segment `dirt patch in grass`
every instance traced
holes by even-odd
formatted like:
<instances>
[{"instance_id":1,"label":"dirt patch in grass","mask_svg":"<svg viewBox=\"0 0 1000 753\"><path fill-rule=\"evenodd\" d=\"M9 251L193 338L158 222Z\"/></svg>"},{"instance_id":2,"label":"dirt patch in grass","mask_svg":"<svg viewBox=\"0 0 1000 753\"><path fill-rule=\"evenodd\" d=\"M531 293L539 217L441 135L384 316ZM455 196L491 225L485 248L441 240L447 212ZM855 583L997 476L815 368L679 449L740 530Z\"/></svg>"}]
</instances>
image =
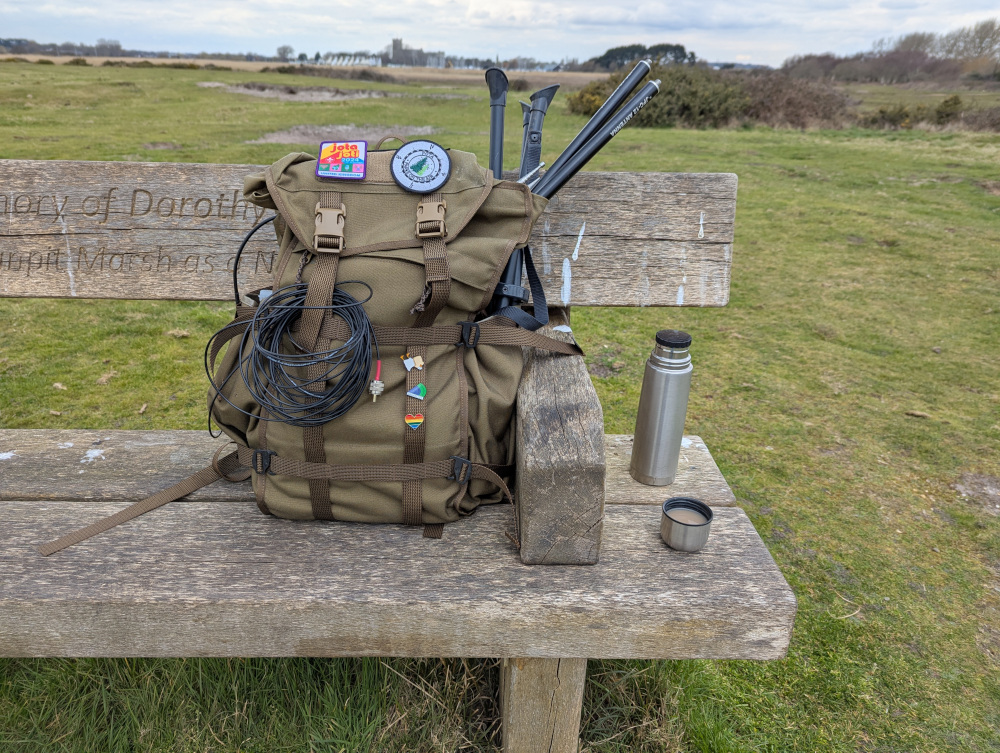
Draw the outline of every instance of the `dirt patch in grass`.
<instances>
[{"instance_id":1,"label":"dirt patch in grass","mask_svg":"<svg viewBox=\"0 0 1000 753\"><path fill-rule=\"evenodd\" d=\"M980 182L979 186L990 195L1000 196L1000 181L986 180Z\"/></svg>"},{"instance_id":2,"label":"dirt patch in grass","mask_svg":"<svg viewBox=\"0 0 1000 753\"><path fill-rule=\"evenodd\" d=\"M964 473L953 486L956 491L980 504L985 511L992 515L1000 516L1000 478L987 475L971 473Z\"/></svg>"},{"instance_id":3,"label":"dirt patch in grass","mask_svg":"<svg viewBox=\"0 0 1000 753\"><path fill-rule=\"evenodd\" d=\"M218 82L198 82L198 87L220 89L230 93L242 94L293 102L318 102L341 101L370 98L401 97L405 94L375 90L345 90L334 87L281 85L253 82L233 86Z\"/></svg>"},{"instance_id":4,"label":"dirt patch in grass","mask_svg":"<svg viewBox=\"0 0 1000 753\"><path fill-rule=\"evenodd\" d=\"M388 135L392 135L407 138L413 136L424 136L436 133L436 129L430 126L374 125L358 125L348 123L343 124L319 126L315 125L298 125L287 129L266 134L260 138L246 143L260 144L265 143L306 144L315 146L324 141L366 140L373 149L378 140Z\"/></svg>"},{"instance_id":5,"label":"dirt patch in grass","mask_svg":"<svg viewBox=\"0 0 1000 753\"><path fill-rule=\"evenodd\" d=\"M628 364L621 358L622 348L615 346L603 345L598 353L587 360L587 369L592 376L599 378L607 378L617 375Z\"/></svg>"}]
</instances>

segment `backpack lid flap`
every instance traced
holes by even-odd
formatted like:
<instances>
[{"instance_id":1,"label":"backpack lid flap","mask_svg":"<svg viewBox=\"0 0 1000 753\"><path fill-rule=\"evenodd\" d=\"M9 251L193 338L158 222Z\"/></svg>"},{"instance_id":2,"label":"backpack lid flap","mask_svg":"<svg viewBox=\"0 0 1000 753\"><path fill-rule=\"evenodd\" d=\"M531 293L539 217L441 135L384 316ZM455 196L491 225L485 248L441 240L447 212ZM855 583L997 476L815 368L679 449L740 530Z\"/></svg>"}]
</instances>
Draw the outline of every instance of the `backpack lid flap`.
<instances>
[{"instance_id":1,"label":"backpack lid flap","mask_svg":"<svg viewBox=\"0 0 1000 753\"><path fill-rule=\"evenodd\" d=\"M314 174L316 158L304 153L289 154L264 171L247 177L244 182L244 197L252 203L277 210L303 245L312 251L316 209L320 195L325 192L339 192L346 207L345 249L362 246L397 244L401 247L412 246L415 239L416 207L426 195L406 192L395 183L389 171L393 151L369 152L366 177L362 180L343 181L318 179ZM447 204L446 217L448 233L444 241L449 242L466 226L495 184L488 170L479 166L474 154L449 149L452 165L450 178L439 192Z\"/></svg>"}]
</instances>

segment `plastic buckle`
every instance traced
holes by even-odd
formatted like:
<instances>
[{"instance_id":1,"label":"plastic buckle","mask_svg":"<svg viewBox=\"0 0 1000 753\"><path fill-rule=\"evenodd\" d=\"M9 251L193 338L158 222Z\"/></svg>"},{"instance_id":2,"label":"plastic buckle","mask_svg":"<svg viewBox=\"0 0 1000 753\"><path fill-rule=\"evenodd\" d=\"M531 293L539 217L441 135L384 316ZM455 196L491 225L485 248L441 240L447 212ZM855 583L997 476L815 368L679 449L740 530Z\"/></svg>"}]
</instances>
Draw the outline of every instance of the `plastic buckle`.
<instances>
[{"instance_id":1,"label":"plastic buckle","mask_svg":"<svg viewBox=\"0 0 1000 753\"><path fill-rule=\"evenodd\" d=\"M252 469L259 474L275 475L270 472L271 459L278 453L268 450L254 449L252 459Z\"/></svg>"},{"instance_id":2,"label":"plastic buckle","mask_svg":"<svg viewBox=\"0 0 1000 753\"><path fill-rule=\"evenodd\" d=\"M339 208L324 208L317 202L315 212L315 231L313 239L315 251L319 253L340 253L344 247L344 234L346 207L342 203ZM320 238L331 240L335 244L331 247L320 247Z\"/></svg>"},{"instance_id":3,"label":"plastic buckle","mask_svg":"<svg viewBox=\"0 0 1000 753\"><path fill-rule=\"evenodd\" d=\"M471 460L456 456L450 456L450 459L454 461L452 474L447 477L447 480L454 480L461 484L467 483L471 470Z\"/></svg>"},{"instance_id":4,"label":"plastic buckle","mask_svg":"<svg viewBox=\"0 0 1000 753\"><path fill-rule=\"evenodd\" d=\"M494 294L496 296L507 297L518 303L526 303L529 299L529 290L522 286L504 283L497 284Z\"/></svg>"},{"instance_id":5,"label":"plastic buckle","mask_svg":"<svg viewBox=\"0 0 1000 753\"><path fill-rule=\"evenodd\" d=\"M467 348L475 348L480 337L480 326L478 322L465 321L459 322L462 329L462 334L461 345Z\"/></svg>"},{"instance_id":6,"label":"plastic buckle","mask_svg":"<svg viewBox=\"0 0 1000 753\"><path fill-rule=\"evenodd\" d=\"M447 234L445 219L445 214L447 207L446 200L440 201L423 201L417 205L417 220L415 226L415 233L418 238L444 238ZM421 225L428 225L432 223L437 223L433 227L421 229Z\"/></svg>"}]
</instances>

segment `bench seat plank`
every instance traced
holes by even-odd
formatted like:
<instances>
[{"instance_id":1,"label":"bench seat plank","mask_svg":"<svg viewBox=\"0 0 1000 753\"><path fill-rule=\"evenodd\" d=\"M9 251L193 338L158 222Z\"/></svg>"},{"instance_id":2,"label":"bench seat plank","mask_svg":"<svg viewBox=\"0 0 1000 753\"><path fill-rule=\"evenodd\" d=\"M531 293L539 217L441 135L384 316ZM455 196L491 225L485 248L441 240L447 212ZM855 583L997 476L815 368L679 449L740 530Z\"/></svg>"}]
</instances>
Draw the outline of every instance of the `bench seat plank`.
<instances>
[{"instance_id":1,"label":"bench seat plank","mask_svg":"<svg viewBox=\"0 0 1000 753\"><path fill-rule=\"evenodd\" d=\"M0 589L0 654L11 656L432 656L699 658L777 659L787 652L796 601L747 516L737 508L719 508L708 547L693 556L670 551L659 541L659 514L644 506L618 506L607 511L601 561L596 566L524 566L502 531L512 523L508 505L485 507L465 521L447 527L443 541L424 539L414 529L401 526L287 521L260 516L254 507L205 501L170 505L46 559L34 550L35 545L119 508L113 501L8 501L0 502L0 527L4 532Z\"/></svg>"},{"instance_id":2,"label":"bench seat plank","mask_svg":"<svg viewBox=\"0 0 1000 753\"><path fill-rule=\"evenodd\" d=\"M212 439L206 431L123 431L0 429L0 499L101 499L135 501L177 482L206 466L224 439ZM735 505L736 501L704 442L697 436L686 436L675 482L668 487L652 487L634 481L628 474L631 435L605 435L605 454L607 465L605 504L659 504L669 496L694 496L713 506ZM221 481L189 495L192 500L230 500L253 505L255 499L248 483L232 484Z\"/></svg>"}]
</instances>

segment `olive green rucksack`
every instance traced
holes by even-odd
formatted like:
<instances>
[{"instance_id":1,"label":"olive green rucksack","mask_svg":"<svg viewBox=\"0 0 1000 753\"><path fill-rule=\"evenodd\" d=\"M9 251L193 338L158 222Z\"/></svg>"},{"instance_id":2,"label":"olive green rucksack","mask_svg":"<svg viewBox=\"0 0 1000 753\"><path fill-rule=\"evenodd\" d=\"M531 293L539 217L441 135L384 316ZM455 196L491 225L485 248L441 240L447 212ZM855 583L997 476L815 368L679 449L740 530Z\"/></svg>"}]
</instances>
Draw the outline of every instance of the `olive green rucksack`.
<instances>
[{"instance_id":1,"label":"olive green rucksack","mask_svg":"<svg viewBox=\"0 0 1000 753\"><path fill-rule=\"evenodd\" d=\"M508 484L513 471L512 414L523 365L522 345L579 355L580 349L534 332L547 318L543 292L526 253L534 315L513 307L485 316L512 250L525 245L546 201L521 184L496 180L471 154L450 150L451 175L437 193L419 194L401 189L390 173L393 150L368 152L366 179L333 181L316 178L316 158L294 153L244 180L245 199L277 212L273 222L279 246L272 288L253 292L238 303L234 320L214 336L205 355L212 386L208 394L210 417L238 447L197 475L110 518L42 548L48 554L219 479L244 480L251 474L259 510L284 518L422 524L425 536L440 536L442 526L474 511L478 505L510 499ZM289 310L294 319L276 347L275 358L346 348L357 334L342 309L323 308L348 291L363 305L377 344L382 390L377 396L367 391L337 417L325 422L284 420L266 406L276 389L251 368L264 313ZM305 381L323 376L324 365L290 367ZM348 377L356 383L376 379L377 362ZM294 312L275 303L290 290L300 292Z\"/></svg>"}]
</instances>

